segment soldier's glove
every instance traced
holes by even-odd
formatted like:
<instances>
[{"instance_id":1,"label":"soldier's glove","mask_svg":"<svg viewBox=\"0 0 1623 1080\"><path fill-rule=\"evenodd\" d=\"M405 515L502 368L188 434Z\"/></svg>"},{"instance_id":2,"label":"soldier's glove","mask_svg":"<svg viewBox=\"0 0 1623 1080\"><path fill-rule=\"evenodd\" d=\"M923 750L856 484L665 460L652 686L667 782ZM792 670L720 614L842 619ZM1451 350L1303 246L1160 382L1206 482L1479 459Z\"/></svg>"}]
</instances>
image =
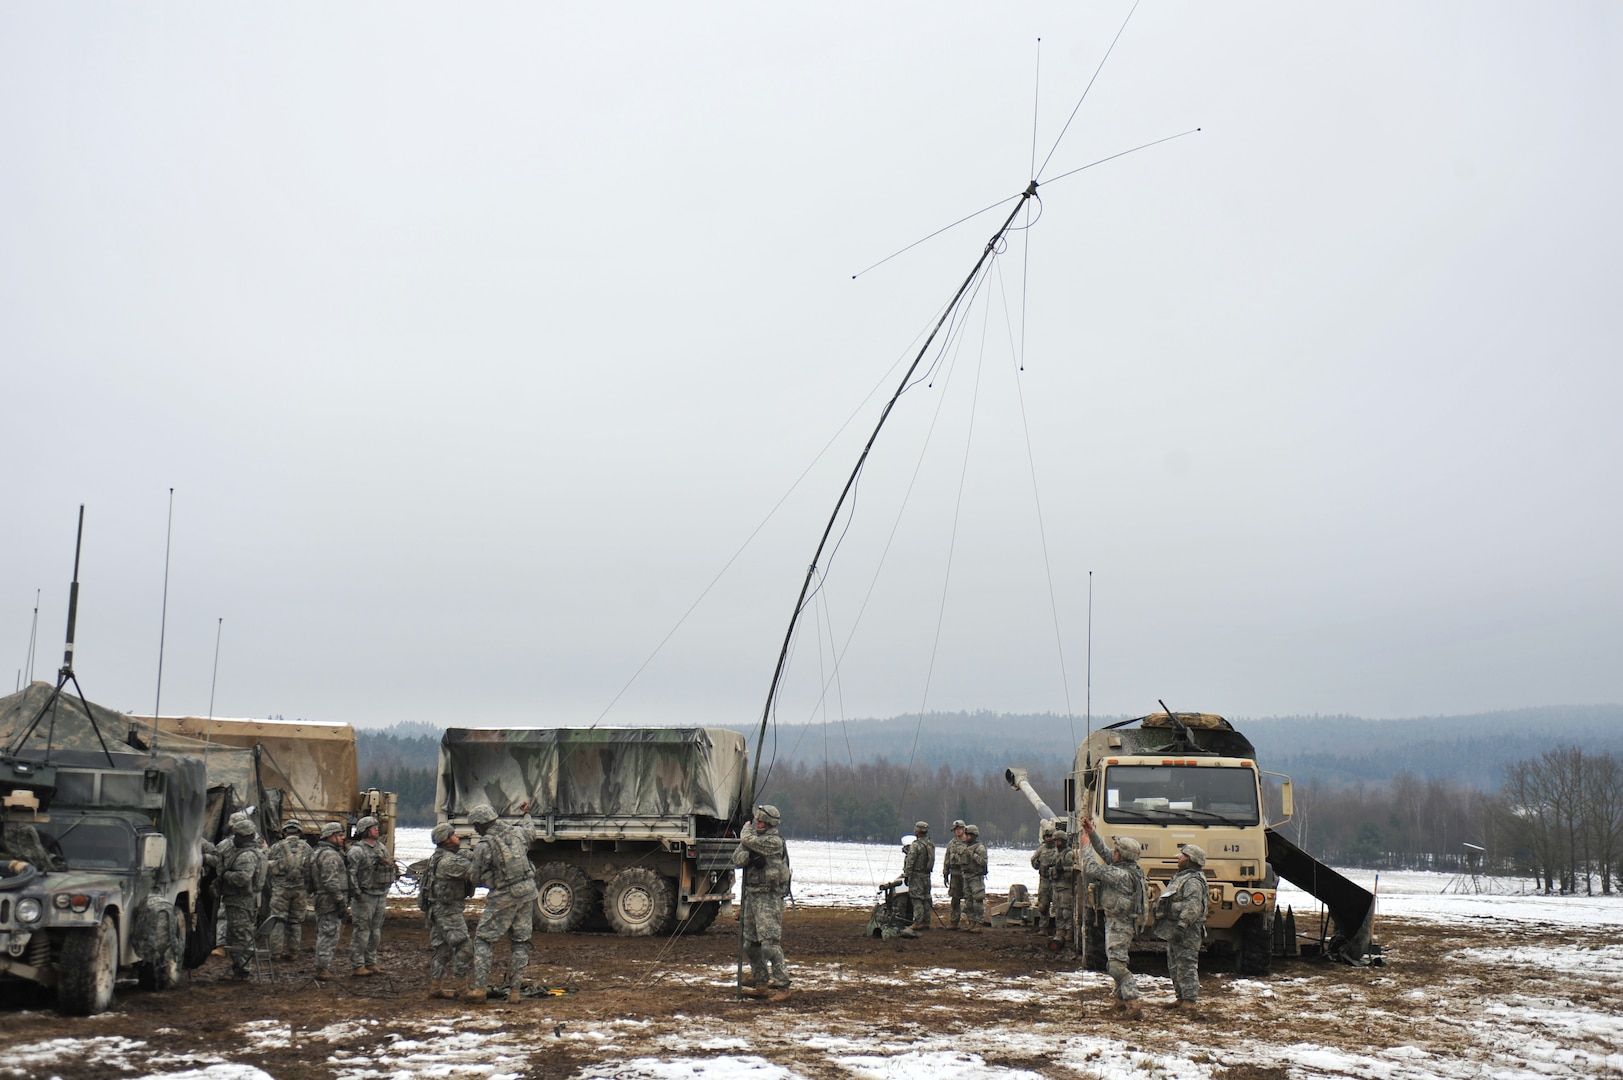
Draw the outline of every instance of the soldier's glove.
<instances>
[{"instance_id":1,"label":"soldier's glove","mask_svg":"<svg viewBox=\"0 0 1623 1080\"><path fill-rule=\"evenodd\" d=\"M8 863L8 870L14 874L22 873L30 864L20 860L13 860Z\"/></svg>"}]
</instances>

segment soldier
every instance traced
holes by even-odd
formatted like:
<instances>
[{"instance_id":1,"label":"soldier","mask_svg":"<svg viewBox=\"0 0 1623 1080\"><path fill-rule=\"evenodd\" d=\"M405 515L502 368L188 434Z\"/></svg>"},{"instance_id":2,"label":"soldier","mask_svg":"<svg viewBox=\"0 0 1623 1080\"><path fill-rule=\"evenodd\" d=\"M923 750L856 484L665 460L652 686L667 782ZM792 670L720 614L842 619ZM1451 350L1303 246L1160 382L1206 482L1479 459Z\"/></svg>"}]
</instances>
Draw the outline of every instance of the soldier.
<instances>
[{"instance_id":1,"label":"soldier","mask_svg":"<svg viewBox=\"0 0 1623 1080\"><path fill-rule=\"evenodd\" d=\"M985 880L988 863L987 849L979 840L979 828L974 825L966 825L964 831L966 835L966 843L962 861L968 924L967 933L980 933L985 913Z\"/></svg>"},{"instance_id":2,"label":"soldier","mask_svg":"<svg viewBox=\"0 0 1623 1080\"><path fill-rule=\"evenodd\" d=\"M1203 849L1191 842L1180 847L1176 873L1158 903L1158 909L1164 909L1164 916L1171 924L1171 935L1168 941L1168 970L1174 984L1177 999L1171 1008L1193 1011L1197 1008L1199 986L1198 979L1198 955L1208 911L1208 887L1203 871L1206 855Z\"/></svg>"},{"instance_id":3,"label":"soldier","mask_svg":"<svg viewBox=\"0 0 1623 1080\"><path fill-rule=\"evenodd\" d=\"M472 880L489 888L474 942L474 976L463 1000L479 1002L486 1000L494 943L507 936L511 942L508 1002L520 1002L523 977L527 968L537 888L528 850L534 841L534 820L528 815L529 801L518 805L523 817L519 822L501 821L493 808L485 803L471 808L467 818L483 839L471 856Z\"/></svg>"},{"instance_id":4,"label":"soldier","mask_svg":"<svg viewBox=\"0 0 1623 1080\"><path fill-rule=\"evenodd\" d=\"M255 896L262 896L267 881L268 861L265 857L268 853L268 848L260 834L251 812L254 808L235 811L228 817L225 829L228 838L215 853L221 856L236 846L234 838L236 826L240 823L246 823L252 831L254 842L260 851L259 868L251 889ZM216 946L211 955L216 956L226 956L228 944L227 937L227 921L221 917L216 923ZM205 869L209 868L207 862L208 849L205 847ZM214 869L219 870L217 859Z\"/></svg>"},{"instance_id":5,"label":"soldier","mask_svg":"<svg viewBox=\"0 0 1623 1080\"><path fill-rule=\"evenodd\" d=\"M1082 826L1089 843L1081 848L1084 878L1100 885L1100 906L1104 914L1107 969L1115 983L1114 994L1117 1009L1124 1009L1130 1018L1137 1018L1141 1012L1137 987L1128 965L1130 949L1137 925L1147 909L1145 876L1138 863L1143 848L1136 839L1124 836L1114 838L1115 851L1109 852L1090 819L1083 817Z\"/></svg>"},{"instance_id":6,"label":"soldier","mask_svg":"<svg viewBox=\"0 0 1623 1080\"><path fill-rule=\"evenodd\" d=\"M389 889L398 876L398 871L386 848L379 842L380 824L374 816L360 818L356 826L356 843L352 844L346 856L354 893L351 949L352 977L370 977L382 973L377 960L386 911L386 899Z\"/></svg>"},{"instance_id":7,"label":"soldier","mask_svg":"<svg viewBox=\"0 0 1623 1080\"><path fill-rule=\"evenodd\" d=\"M460 854L460 837L449 823L439 823L433 830L432 839L436 846L421 884L420 904L428 915L430 930L429 944L434 949L431 960L429 996L456 999L459 993L454 986L447 987L445 977L449 966L454 981L460 981L469 974L473 950L464 912L466 900L473 892L472 866L467 858ZM478 987L479 1000L484 998L483 987Z\"/></svg>"},{"instance_id":8,"label":"soldier","mask_svg":"<svg viewBox=\"0 0 1623 1080\"><path fill-rule=\"evenodd\" d=\"M1069 848L1069 838L1065 822L1056 822L1051 840L1053 853L1050 870L1052 887L1054 932L1053 939L1057 944L1056 948L1071 940L1073 929L1073 915L1075 882L1074 875L1076 854Z\"/></svg>"},{"instance_id":9,"label":"soldier","mask_svg":"<svg viewBox=\"0 0 1623 1080\"><path fill-rule=\"evenodd\" d=\"M944 851L943 864L944 883L948 888L950 904L949 930L960 930L961 910L964 894L961 870L962 853L966 845L963 820L959 819L952 822L953 839L949 841Z\"/></svg>"},{"instance_id":10,"label":"soldier","mask_svg":"<svg viewBox=\"0 0 1623 1080\"><path fill-rule=\"evenodd\" d=\"M929 826L927 822L919 821L915 825L915 838L904 859L903 876L909 891L912 908L912 929L918 931L929 930L934 907L931 892L931 878L935 864L935 847L928 837Z\"/></svg>"},{"instance_id":11,"label":"soldier","mask_svg":"<svg viewBox=\"0 0 1623 1080\"><path fill-rule=\"evenodd\" d=\"M293 960L301 949L303 924L309 907L308 880L313 853L297 821L287 821L283 827L283 838L270 848L268 858L271 893L269 916L281 920L273 927L270 945L272 951L283 961Z\"/></svg>"},{"instance_id":12,"label":"soldier","mask_svg":"<svg viewBox=\"0 0 1623 1080\"><path fill-rule=\"evenodd\" d=\"M253 825L245 819L231 825L232 845L222 853L219 890L226 919L226 950L231 962L230 978L240 980L249 977L259 905L259 893L257 883L263 880L263 856L259 839Z\"/></svg>"},{"instance_id":13,"label":"soldier","mask_svg":"<svg viewBox=\"0 0 1623 1080\"><path fill-rule=\"evenodd\" d=\"M312 899L317 918L315 979L324 982L331 978L330 969L336 952L342 920L349 914L352 886L347 864L343 852L346 829L339 822L328 822L322 827L311 865Z\"/></svg>"},{"instance_id":14,"label":"soldier","mask_svg":"<svg viewBox=\"0 0 1623 1080\"><path fill-rule=\"evenodd\" d=\"M1040 931L1052 930L1053 922L1053 865L1055 852L1052 842L1054 829L1052 823L1042 826L1042 842L1030 859L1030 865L1039 874L1039 888L1036 903L1036 917L1033 927Z\"/></svg>"},{"instance_id":15,"label":"soldier","mask_svg":"<svg viewBox=\"0 0 1623 1080\"><path fill-rule=\"evenodd\" d=\"M792 878L786 845L777 830L782 817L774 805L757 806L753 825L745 825L733 854L733 863L744 869L740 921L751 969L744 993L748 996L781 1003L792 995L791 983L781 945L784 897Z\"/></svg>"}]
</instances>

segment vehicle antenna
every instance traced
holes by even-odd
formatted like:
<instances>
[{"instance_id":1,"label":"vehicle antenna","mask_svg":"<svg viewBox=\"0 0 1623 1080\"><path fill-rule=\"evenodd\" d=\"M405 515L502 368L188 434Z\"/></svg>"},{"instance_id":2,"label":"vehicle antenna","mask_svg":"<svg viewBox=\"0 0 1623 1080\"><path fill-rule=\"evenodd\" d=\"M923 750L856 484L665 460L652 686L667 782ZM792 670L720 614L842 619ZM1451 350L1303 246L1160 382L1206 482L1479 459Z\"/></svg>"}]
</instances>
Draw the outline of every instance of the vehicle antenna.
<instances>
[{"instance_id":1,"label":"vehicle antenna","mask_svg":"<svg viewBox=\"0 0 1623 1080\"><path fill-rule=\"evenodd\" d=\"M1093 571L1089 570L1088 575L1087 639L1086 664L1085 714L1086 719L1085 736L1091 736L1091 645L1093 594Z\"/></svg>"},{"instance_id":2,"label":"vehicle antenna","mask_svg":"<svg viewBox=\"0 0 1623 1080\"><path fill-rule=\"evenodd\" d=\"M151 753L156 754L158 719L160 715L161 688L167 613L167 592L169 577L174 495L174 488L170 487L169 493L168 516L166 530L165 560L160 625L160 639L157 669L157 682L152 724Z\"/></svg>"},{"instance_id":3,"label":"vehicle antenna","mask_svg":"<svg viewBox=\"0 0 1623 1080\"><path fill-rule=\"evenodd\" d=\"M40 591L36 589L36 602L34 606L31 627L26 663L26 681L31 683L33 679L34 665L36 657L37 643L37 633Z\"/></svg>"},{"instance_id":4,"label":"vehicle antenna","mask_svg":"<svg viewBox=\"0 0 1623 1080\"><path fill-rule=\"evenodd\" d=\"M223 617L219 617L217 621L217 637L213 668L213 675L211 679L211 691L208 718L212 720L215 697L215 688L217 684L217 675L221 636L223 632Z\"/></svg>"}]
</instances>

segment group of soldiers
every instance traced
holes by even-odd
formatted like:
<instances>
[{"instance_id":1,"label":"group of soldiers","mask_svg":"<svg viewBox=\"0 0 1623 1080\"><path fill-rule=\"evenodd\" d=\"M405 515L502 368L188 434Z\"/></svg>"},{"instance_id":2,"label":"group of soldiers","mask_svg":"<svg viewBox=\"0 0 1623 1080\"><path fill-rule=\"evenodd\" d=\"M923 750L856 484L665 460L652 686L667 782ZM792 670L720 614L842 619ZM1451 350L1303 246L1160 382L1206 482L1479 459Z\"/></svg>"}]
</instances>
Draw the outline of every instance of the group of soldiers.
<instances>
[{"instance_id":1,"label":"group of soldiers","mask_svg":"<svg viewBox=\"0 0 1623 1080\"><path fill-rule=\"evenodd\" d=\"M357 821L353 841L343 823L326 822L312 847L297 821L284 824L282 838L267 848L249 815L238 813L228 823L229 843L205 846L205 863L214 873L225 921L223 953L231 959L231 979L249 978L261 895L269 883L270 950L279 960L293 960L299 952L307 910L316 915L315 979L331 980L342 920L352 917L350 952L351 978L365 978L385 973L378 960L387 895L400 872L380 837L380 822L370 815ZM495 944L505 938L511 941L508 1000L519 1001L528 961L536 887L528 852L536 831L525 802L516 821L501 820L490 805L473 806L467 816L482 840L471 853L462 853L460 836L445 822L432 831L435 848L421 882L419 900L430 926L430 996L485 1002ZM470 936L464 911L477 884L489 889L477 928Z\"/></svg>"}]
</instances>

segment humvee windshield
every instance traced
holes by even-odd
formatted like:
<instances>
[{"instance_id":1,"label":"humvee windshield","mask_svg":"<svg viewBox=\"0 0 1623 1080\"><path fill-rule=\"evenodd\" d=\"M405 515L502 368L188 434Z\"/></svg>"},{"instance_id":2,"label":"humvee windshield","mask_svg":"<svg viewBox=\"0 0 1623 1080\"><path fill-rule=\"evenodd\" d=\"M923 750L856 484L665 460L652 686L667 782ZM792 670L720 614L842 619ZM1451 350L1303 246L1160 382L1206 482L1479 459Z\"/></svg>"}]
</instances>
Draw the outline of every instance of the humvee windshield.
<instances>
[{"instance_id":1,"label":"humvee windshield","mask_svg":"<svg viewBox=\"0 0 1623 1080\"><path fill-rule=\"evenodd\" d=\"M75 818L40 823L35 826L47 848L65 859L70 869L128 869L135 866L135 833L128 823L114 819L95 819Z\"/></svg>"},{"instance_id":2,"label":"humvee windshield","mask_svg":"<svg viewBox=\"0 0 1623 1080\"><path fill-rule=\"evenodd\" d=\"M1256 772L1242 766L1109 765L1105 775L1105 821L1117 823L1182 823L1255 826L1260 820Z\"/></svg>"}]
</instances>

